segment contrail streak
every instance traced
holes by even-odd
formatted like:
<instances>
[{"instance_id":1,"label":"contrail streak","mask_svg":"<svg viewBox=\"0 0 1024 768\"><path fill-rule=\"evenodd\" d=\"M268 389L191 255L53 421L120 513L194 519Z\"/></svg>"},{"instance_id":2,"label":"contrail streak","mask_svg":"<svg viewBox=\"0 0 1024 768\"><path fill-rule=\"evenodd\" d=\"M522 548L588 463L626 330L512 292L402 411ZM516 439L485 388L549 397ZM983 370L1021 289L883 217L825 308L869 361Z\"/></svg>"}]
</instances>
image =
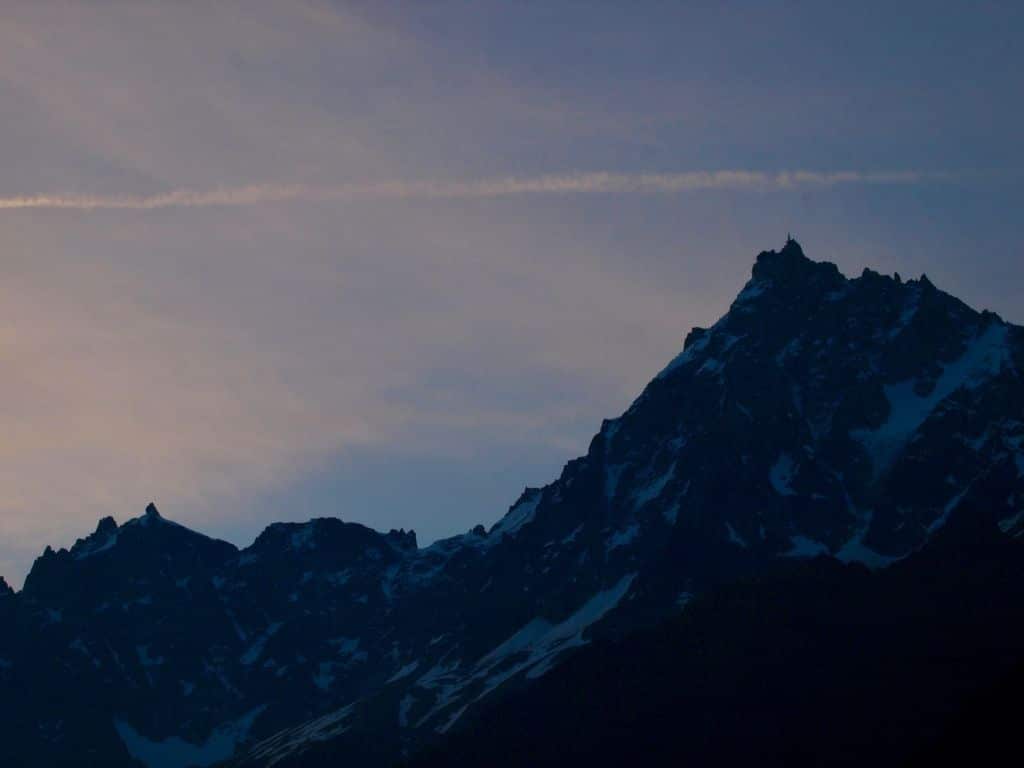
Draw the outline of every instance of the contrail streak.
<instances>
[{"instance_id":1,"label":"contrail streak","mask_svg":"<svg viewBox=\"0 0 1024 768\"><path fill-rule=\"evenodd\" d=\"M291 201L453 200L486 199L531 195L562 195L608 193L640 193L659 194L704 190L785 189L861 184L870 185L918 184L953 179L949 173L906 171L868 172L848 171L826 172L800 170L771 173L739 170L720 170L675 173L625 174L598 172L530 177L511 177L464 181L398 181L361 184L357 183L323 186L296 184L264 184L216 188L209 190L179 189L152 195L137 196L43 195L0 197L0 209L149 210L172 208L238 206Z\"/></svg>"}]
</instances>

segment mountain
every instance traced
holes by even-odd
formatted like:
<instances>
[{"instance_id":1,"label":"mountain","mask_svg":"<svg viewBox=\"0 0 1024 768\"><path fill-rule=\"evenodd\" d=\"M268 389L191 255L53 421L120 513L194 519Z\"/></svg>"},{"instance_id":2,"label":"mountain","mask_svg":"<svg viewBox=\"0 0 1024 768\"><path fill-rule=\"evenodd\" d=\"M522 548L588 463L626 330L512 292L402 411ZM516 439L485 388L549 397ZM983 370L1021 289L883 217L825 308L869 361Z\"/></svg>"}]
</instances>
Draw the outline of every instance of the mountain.
<instances>
[{"instance_id":1,"label":"mountain","mask_svg":"<svg viewBox=\"0 0 1024 768\"><path fill-rule=\"evenodd\" d=\"M889 766L1001 764L1016 749L1016 706L1024 679L1024 540L1007 537L983 509L961 507L927 546L888 568L874 571L825 557L776 564L754 578L715 588L691 602L683 613L652 629L588 647L528 688L485 708L465 727L409 763L404 768L463 765L510 766L620 766L641 761L646 766ZM304 768L343 765L332 744L323 744L306 753Z\"/></svg>"},{"instance_id":2,"label":"mountain","mask_svg":"<svg viewBox=\"0 0 1024 768\"><path fill-rule=\"evenodd\" d=\"M238 766L300 765L324 748L350 765L384 765L472 722L484 708L547 676L578 648L656 626L708 592L817 555L878 569L924 551L964 509L983 509L1006 539L1024 533L1024 330L965 305L922 278L905 282L869 271L849 280L832 264L812 262L792 239L781 250L759 253L749 282L717 324L688 333L682 350L619 418L603 422L586 455L568 463L558 479L544 488L528 488L499 522L419 549L412 532L383 533L332 518L271 526L249 547L240 551L164 520L152 506L143 517L120 526L109 519L69 550L44 553L11 603L11 629L0 641L0 759L24 765L83 764L84 754L104 765L188 766L235 758Z\"/></svg>"}]
</instances>

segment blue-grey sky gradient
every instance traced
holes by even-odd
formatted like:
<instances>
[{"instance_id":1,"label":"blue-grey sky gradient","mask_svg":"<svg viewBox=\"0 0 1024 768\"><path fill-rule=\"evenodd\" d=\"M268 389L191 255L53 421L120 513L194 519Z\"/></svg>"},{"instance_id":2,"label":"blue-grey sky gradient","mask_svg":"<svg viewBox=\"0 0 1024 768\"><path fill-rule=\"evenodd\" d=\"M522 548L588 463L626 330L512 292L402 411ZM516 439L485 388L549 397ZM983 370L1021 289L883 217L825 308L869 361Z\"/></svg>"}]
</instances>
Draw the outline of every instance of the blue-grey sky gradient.
<instances>
[{"instance_id":1,"label":"blue-grey sky gradient","mask_svg":"<svg viewBox=\"0 0 1024 768\"><path fill-rule=\"evenodd\" d=\"M849 275L866 267L930 279L974 305L1024 323L1024 148L1023 8L1020 3L586 2L280 2L164 3L7 0L0 11L0 413L0 573L17 585L43 545L68 546L101 516L134 517L152 498L170 518L245 545L269 522L332 514L378 527L413 527L423 542L497 520L526 484L542 484L584 449L603 417L617 415L677 350L689 327L715 321L747 278L754 255L794 232L812 257L833 260ZM686 178L728 171L729 183L640 183L640 177ZM777 173L853 174L838 182L779 183Z\"/></svg>"}]
</instances>

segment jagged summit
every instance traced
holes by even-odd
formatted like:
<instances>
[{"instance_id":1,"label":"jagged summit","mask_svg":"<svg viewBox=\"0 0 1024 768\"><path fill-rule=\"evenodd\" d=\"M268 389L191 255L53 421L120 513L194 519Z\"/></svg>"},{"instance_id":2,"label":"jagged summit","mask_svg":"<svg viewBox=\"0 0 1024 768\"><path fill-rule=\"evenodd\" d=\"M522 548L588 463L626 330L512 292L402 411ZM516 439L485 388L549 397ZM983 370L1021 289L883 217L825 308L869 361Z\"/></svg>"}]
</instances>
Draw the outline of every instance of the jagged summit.
<instances>
[{"instance_id":1,"label":"jagged summit","mask_svg":"<svg viewBox=\"0 0 1024 768\"><path fill-rule=\"evenodd\" d=\"M783 264L816 263L811 261L805 254L802 247L798 241L790 236L780 250L766 250L759 253L755 259L754 270L761 264L762 267Z\"/></svg>"},{"instance_id":2,"label":"jagged summit","mask_svg":"<svg viewBox=\"0 0 1024 768\"><path fill-rule=\"evenodd\" d=\"M252 558L257 556L278 558L323 559L339 562L369 557L381 557L383 552L416 551L416 536L414 531L392 530L385 534L358 523L347 522L335 517L315 518L303 523L272 523L261 533L250 547L242 551L242 558Z\"/></svg>"},{"instance_id":3,"label":"jagged summit","mask_svg":"<svg viewBox=\"0 0 1024 768\"><path fill-rule=\"evenodd\" d=\"M101 603L110 593L123 594L146 589L192 572L202 571L221 565L238 551L233 545L209 537L164 519L151 503L143 516L131 519L119 526L112 517L105 517L98 522L95 532L76 541L70 549L53 550L50 546L35 561L25 581L24 594L31 600L43 600L62 606L61 610L69 612L87 611L98 599Z\"/></svg>"},{"instance_id":4,"label":"jagged summit","mask_svg":"<svg viewBox=\"0 0 1024 768\"><path fill-rule=\"evenodd\" d=\"M898 272L891 276L881 274L866 266L858 278L849 278L843 275L833 262L816 261L808 257L797 240L790 237L780 250L763 251L757 255L752 271L752 279L737 297L734 308L765 294L777 296L788 300L799 294L834 300L840 297L831 291L856 290L873 291L879 294L904 295L901 291L908 289L912 292L934 292L955 301L952 297L936 288L924 273L916 280L912 279L904 282Z\"/></svg>"},{"instance_id":5,"label":"jagged summit","mask_svg":"<svg viewBox=\"0 0 1024 768\"><path fill-rule=\"evenodd\" d=\"M154 503L150 502L146 507L142 516L128 521L125 525L133 525L138 524L144 527L155 526L161 527L172 526L181 528L185 527L163 517Z\"/></svg>"},{"instance_id":6,"label":"jagged summit","mask_svg":"<svg viewBox=\"0 0 1024 768\"><path fill-rule=\"evenodd\" d=\"M787 234L787 238L781 251L782 254L797 254L803 257L804 253L802 247L796 239L791 234Z\"/></svg>"},{"instance_id":7,"label":"jagged summit","mask_svg":"<svg viewBox=\"0 0 1024 768\"><path fill-rule=\"evenodd\" d=\"M99 521L94 535L98 536L107 537L112 534L118 529L118 525L115 519L111 516L106 516Z\"/></svg>"},{"instance_id":8,"label":"jagged summit","mask_svg":"<svg viewBox=\"0 0 1024 768\"><path fill-rule=\"evenodd\" d=\"M15 594L13 590L6 581L3 576L0 576L0 598Z\"/></svg>"},{"instance_id":9,"label":"jagged summit","mask_svg":"<svg viewBox=\"0 0 1024 768\"><path fill-rule=\"evenodd\" d=\"M806 256L800 244L795 239L789 239L779 251L763 251L759 253L752 269L752 280L736 300L746 297L754 298L750 295L770 290L787 295L805 293L809 291L826 291L838 288L845 280L834 263L813 261Z\"/></svg>"}]
</instances>

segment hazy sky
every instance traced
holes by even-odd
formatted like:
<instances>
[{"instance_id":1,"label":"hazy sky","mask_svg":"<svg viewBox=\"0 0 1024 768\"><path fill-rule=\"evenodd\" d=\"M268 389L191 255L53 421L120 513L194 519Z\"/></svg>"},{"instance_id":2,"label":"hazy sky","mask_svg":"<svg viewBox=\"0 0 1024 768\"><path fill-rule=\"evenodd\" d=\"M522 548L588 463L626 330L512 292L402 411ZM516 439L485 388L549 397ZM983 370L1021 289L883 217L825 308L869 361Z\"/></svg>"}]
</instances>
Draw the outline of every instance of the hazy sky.
<instances>
[{"instance_id":1,"label":"hazy sky","mask_svg":"<svg viewBox=\"0 0 1024 768\"><path fill-rule=\"evenodd\" d=\"M525 484L546 483L676 353L689 327L715 321L747 278L754 256L794 231L811 257L833 260L850 275L866 267L928 277L973 304L1024 322L1024 148L1024 14L1021 3L437 2L77 2L0 0L0 573L17 585L43 545L68 546L108 513L123 521L154 500L171 519L245 545L270 521L334 515L380 527L414 527L422 543L498 519Z\"/></svg>"}]
</instances>

